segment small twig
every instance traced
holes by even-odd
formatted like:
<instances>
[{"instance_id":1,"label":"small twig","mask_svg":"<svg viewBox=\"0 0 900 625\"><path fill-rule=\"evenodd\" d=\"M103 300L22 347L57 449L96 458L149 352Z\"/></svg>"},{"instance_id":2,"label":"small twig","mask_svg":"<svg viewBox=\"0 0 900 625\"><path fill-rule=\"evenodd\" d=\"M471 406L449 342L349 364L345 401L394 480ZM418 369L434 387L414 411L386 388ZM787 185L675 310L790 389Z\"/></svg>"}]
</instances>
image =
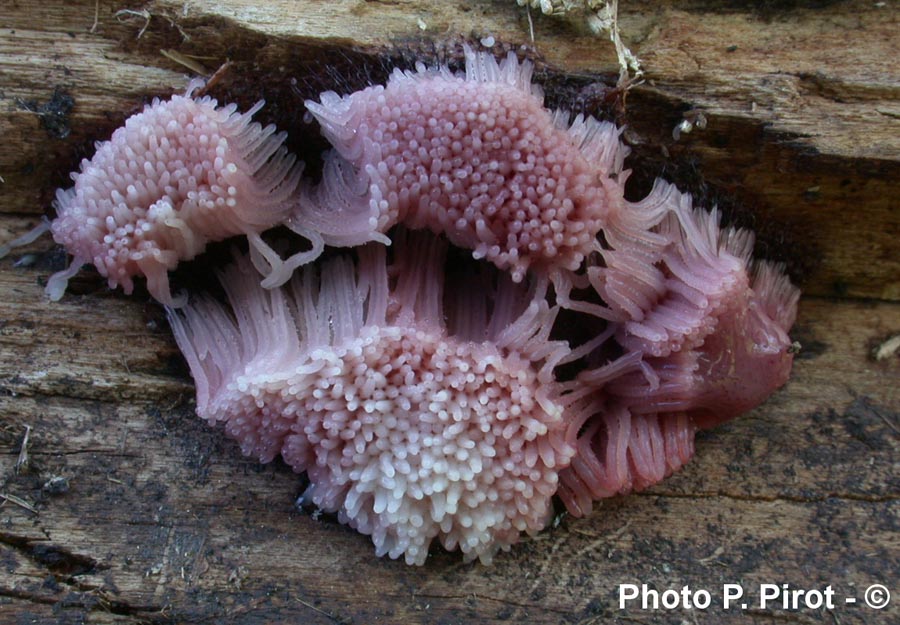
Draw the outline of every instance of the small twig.
<instances>
[{"instance_id":1,"label":"small twig","mask_svg":"<svg viewBox=\"0 0 900 625\"><path fill-rule=\"evenodd\" d=\"M91 34L95 33L99 23L100 0L96 0L95 4L95 8L94 17L93 23L89 31Z\"/></svg>"},{"instance_id":2,"label":"small twig","mask_svg":"<svg viewBox=\"0 0 900 625\"><path fill-rule=\"evenodd\" d=\"M28 503L22 499L14 495L5 493L0 493L0 496L3 500L8 501L23 508L32 513L38 514L38 511L32 506Z\"/></svg>"},{"instance_id":3,"label":"small twig","mask_svg":"<svg viewBox=\"0 0 900 625\"><path fill-rule=\"evenodd\" d=\"M724 553L725 550L723 546L718 546L711 555L698 559L697 561L702 564L707 564L715 560Z\"/></svg>"},{"instance_id":4,"label":"small twig","mask_svg":"<svg viewBox=\"0 0 900 625\"><path fill-rule=\"evenodd\" d=\"M900 435L900 430L888 417L884 415L878 410L873 406L872 407L871 407L873 411L887 426L897 434Z\"/></svg>"},{"instance_id":5,"label":"small twig","mask_svg":"<svg viewBox=\"0 0 900 625\"><path fill-rule=\"evenodd\" d=\"M210 72L208 69L198 62L191 58L175 50L169 49L162 49L160 51L164 56L177 63L185 67L195 73L202 76L208 76Z\"/></svg>"},{"instance_id":6,"label":"small twig","mask_svg":"<svg viewBox=\"0 0 900 625\"><path fill-rule=\"evenodd\" d=\"M530 11L530 5L526 4L526 13L528 21L529 27L530 39L533 46L535 43L534 30L532 17Z\"/></svg>"},{"instance_id":7,"label":"small twig","mask_svg":"<svg viewBox=\"0 0 900 625\"><path fill-rule=\"evenodd\" d=\"M180 393L168 406L164 407L164 411L168 412L174 409L184 401L184 393Z\"/></svg>"},{"instance_id":8,"label":"small twig","mask_svg":"<svg viewBox=\"0 0 900 625\"><path fill-rule=\"evenodd\" d=\"M205 85L198 91L198 95L204 94L211 88L218 83L231 66L231 61L227 61L219 67L207 81Z\"/></svg>"},{"instance_id":9,"label":"small twig","mask_svg":"<svg viewBox=\"0 0 900 625\"><path fill-rule=\"evenodd\" d=\"M618 0L608 0L603 2L601 7L589 22L589 26L598 34L603 31L607 32L610 40L613 44L617 55L620 72L617 88L627 92L643 74L640 61L622 41L618 20Z\"/></svg>"},{"instance_id":10,"label":"small twig","mask_svg":"<svg viewBox=\"0 0 900 625\"><path fill-rule=\"evenodd\" d=\"M899 353L900 351L900 332L891 336L879 344L872 352L873 358L877 361L883 361Z\"/></svg>"},{"instance_id":11,"label":"small twig","mask_svg":"<svg viewBox=\"0 0 900 625\"><path fill-rule=\"evenodd\" d=\"M298 597L296 599L299 603L308 608L312 610L325 616L331 620L337 623L346 623L348 619L340 618L322 609L315 606L310 603L303 600Z\"/></svg>"},{"instance_id":12,"label":"small twig","mask_svg":"<svg viewBox=\"0 0 900 625\"><path fill-rule=\"evenodd\" d=\"M834 621L835 625L841 625L841 622L836 613L832 610L823 610L829 613Z\"/></svg>"},{"instance_id":13,"label":"small twig","mask_svg":"<svg viewBox=\"0 0 900 625\"><path fill-rule=\"evenodd\" d=\"M149 27L152 15L148 10L144 9L139 11L128 9L121 9L114 14L119 23L124 21L121 17L136 17L143 18L145 21L143 26L135 38L140 39Z\"/></svg>"},{"instance_id":14,"label":"small twig","mask_svg":"<svg viewBox=\"0 0 900 625\"><path fill-rule=\"evenodd\" d=\"M17 460L15 466L15 473L18 474L22 468L26 467L28 460L28 446L31 429L31 425L25 425L26 430L21 445Z\"/></svg>"}]
</instances>

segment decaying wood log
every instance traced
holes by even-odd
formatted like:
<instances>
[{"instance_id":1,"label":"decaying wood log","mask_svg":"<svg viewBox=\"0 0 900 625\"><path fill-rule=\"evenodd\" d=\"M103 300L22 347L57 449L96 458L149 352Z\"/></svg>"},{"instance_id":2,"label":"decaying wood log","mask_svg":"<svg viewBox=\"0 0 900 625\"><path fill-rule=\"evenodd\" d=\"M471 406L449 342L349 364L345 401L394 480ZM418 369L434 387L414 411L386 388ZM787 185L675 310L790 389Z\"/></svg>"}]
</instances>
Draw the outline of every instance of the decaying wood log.
<instances>
[{"instance_id":1,"label":"decaying wood log","mask_svg":"<svg viewBox=\"0 0 900 625\"><path fill-rule=\"evenodd\" d=\"M865 588L878 582L900 593L900 541L896 530L900 487L900 359L894 338L900 333L900 73L896 63L897 7L879 2L810 2L619 1L622 37L643 62L644 80L622 96L613 89L618 70L611 44L588 30L582 13L547 17L502 0L459 3L255 0L121 2L4 0L0 13L0 243L22 233L51 212L53 193L99 141L152 97L184 90L187 74L225 67L211 93L246 104L265 96L264 118L292 130L291 147L313 164L324 144L303 120L302 100L326 89L353 90L417 59L455 61L464 40L534 57L550 104L607 116L627 125L635 195L661 174L724 209L731 220L759 231L758 253L785 261L805 294L794 336L803 346L791 383L753 413L698 438L698 457L679 474L644 493L608 501L583 520L561 516L551 529L499 556L492 567L462 564L458 555L436 552L423 569L374 558L369 540L334 521L295 508L303 479L278 462L264 467L241 456L237 446L193 416L193 386L158 306L143 293L127 298L85 269L58 304L45 301L41 283L64 259L47 237L0 261L0 623L585 623L883 623L900 621L897 602L878 613L861 604ZM721 609L721 584L742 583L755 602L758 583L787 583L796 588L835 588L838 598L857 596L860 605L839 605L833 610ZM710 589L715 601L706 611L617 609L617 587L623 583ZM703 115L707 127L673 138L675 126Z\"/></svg>"}]
</instances>

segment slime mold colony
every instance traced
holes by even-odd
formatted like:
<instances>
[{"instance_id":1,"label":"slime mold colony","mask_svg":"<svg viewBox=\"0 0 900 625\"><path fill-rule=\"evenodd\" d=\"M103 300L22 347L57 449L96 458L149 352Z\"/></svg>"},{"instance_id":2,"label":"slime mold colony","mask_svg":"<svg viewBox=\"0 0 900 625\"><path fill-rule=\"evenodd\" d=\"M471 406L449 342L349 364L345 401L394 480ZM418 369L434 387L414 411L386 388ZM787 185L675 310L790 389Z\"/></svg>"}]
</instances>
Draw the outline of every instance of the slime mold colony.
<instances>
[{"instance_id":1,"label":"slime mold colony","mask_svg":"<svg viewBox=\"0 0 900 625\"><path fill-rule=\"evenodd\" d=\"M238 441L244 453L267 463L279 457L311 482L301 498L371 537L378 553L422 565L434 541L488 564L496 553L548 524L555 495L574 516L588 514L594 501L653 485L684 465L693 455L695 433L755 407L787 381L792 362L789 332L800 296L777 265L752 260L753 234L720 227L718 212L693 207L692 198L662 180L638 203L624 199L626 148L615 125L544 108L541 89L531 83L532 64L465 49L465 73L443 67L393 71L387 83L344 96L329 92L306 104L334 148L326 154L321 181L301 180L302 168L282 145L286 135L250 121L262 102L245 113L192 93L153 103L127 121L73 176L74 188L57 192L57 219L20 239L23 243L47 228L74 258L70 268L51 277L46 290L53 300L62 296L68 279L86 262L130 294L135 276L145 276L150 294L167 306L170 323L196 383L198 415ZM250 249L219 273L229 305L204 294L173 298L166 272L201 252L208 242L245 234ZM260 238L260 231L283 224L312 244L285 261ZM562 309L601 330L577 347L550 334ZM325 245L350 248L318 260Z\"/></svg>"}]
</instances>

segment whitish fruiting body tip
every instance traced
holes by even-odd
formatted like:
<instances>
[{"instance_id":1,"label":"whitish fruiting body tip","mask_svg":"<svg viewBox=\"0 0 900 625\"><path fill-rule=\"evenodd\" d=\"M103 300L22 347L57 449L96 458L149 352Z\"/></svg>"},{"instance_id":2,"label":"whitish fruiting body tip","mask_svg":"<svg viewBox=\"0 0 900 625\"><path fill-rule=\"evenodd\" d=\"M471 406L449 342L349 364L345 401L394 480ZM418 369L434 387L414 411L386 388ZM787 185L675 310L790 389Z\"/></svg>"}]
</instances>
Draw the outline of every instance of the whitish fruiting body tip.
<instances>
[{"instance_id":1,"label":"whitish fruiting body tip","mask_svg":"<svg viewBox=\"0 0 900 625\"><path fill-rule=\"evenodd\" d=\"M247 276L246 260L224 277L235 317L222 306L202 298L169 316L198 386L198 413L211 423L222 422L246 452L267 461L279 454L298 471L307 471L311 483L303 500L338 515L339 519L373 538L378 553L421 565L433 540L487 563L495 552L514 543L522 532L534 533L547 524L560 470L568 465L574 451L564 416L567 401L553 380L552 368L569 352L565 344L547 339L557 310L548 306L543 293L491 273L477 279L483 288L454 290L453 301L445 301L443 246L433 239L396 235L393 262L386 268L383 248L364 247L357 264L338 257L320 269L304 268L285 289L265 290Z\"/></svg>"},{"instance_id":2,"label":"whitish fruiting body tip","mask_svg":"<svg viewBox=\"0 0 900 625\"><path fill-rule=\"evenodd\" d=\"M540 89L531 83L532 63L518 61L512 52L499 63L491 54L465 48L466 72L457 75L445 67L393 72L386 85L372 87L341 97L331 91L306 104L335 148L327 154L322 184L302 190L298 215L321 230L328 244L353 245L372 240L396 224L446 235L451 242L509 272L517 282L530 270L553 278L558 289L566 281L557 277L578 270L587 255L600 250L596 235L621 208L620 173L627 150L619 140L620 131L615 125L579 115L571 124L568 112L546 110Z\"/></svg>"},{"instance_id":3,"label":"whitish fruiting body tip","mask_svg":"<svg viewBox=\"0 0 900 625\"><path fill-rule=\"evenodd\" d=\"M166 101L155 100L114 132L110 140L99 143L92 159L83 161L79 171L72 174L74 187L58 191L55 203L58 217L50 224L54 239L74 257L70 268L51 277L47 293L53 300L62 296L67 281L82 264L92 263L113 289L120 286L130 294L135 276L146 277L148 290L159 301L172 305L167 271L200 253L209 242L240 234L249 235L253 249L267 262L259 264L275 282L287 280L291 272L257 235L261 231L287 220L302 168L283 145L286 136L271 125L264 127L250 119L263 106L261 101L244 114L234 105L219 107L211 97L194 98L189 94L198 86L193 82L186 96L177 95ZM301 258L291 259L284 264L293 266L311 259L321 250L321 240L311 235L313 250Z\"/></svg>"}]
</instances>

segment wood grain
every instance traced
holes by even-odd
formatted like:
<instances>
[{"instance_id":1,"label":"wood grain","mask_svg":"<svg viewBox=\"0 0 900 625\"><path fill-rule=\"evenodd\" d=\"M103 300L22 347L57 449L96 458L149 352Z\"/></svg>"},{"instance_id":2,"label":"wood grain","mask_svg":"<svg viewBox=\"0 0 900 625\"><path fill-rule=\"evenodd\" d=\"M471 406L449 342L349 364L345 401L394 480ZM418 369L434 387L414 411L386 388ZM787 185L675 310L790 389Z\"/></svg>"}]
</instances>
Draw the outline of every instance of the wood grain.
<instances>
[{"instance_id":1,"label":"wood grain","mask_svg":"<svg viewBox=\"0 0 900 625\"><path fill-rule=\"evenodd\" d=\"M69 615L95 622L200 622L223 619L252 623L304 618L304 622L500 622L514 618L540 623L602 621L616 615L615 584L631 582L708 587L732 581L750 585L784 579L796 584L835 584L843 593L897 576L898 415L897 360L874 363L870 349L900 322L900 306L806 299L796 333L810 348L797 363L792 381L763 407L698 439L698 456L684 471L646 493L607 502L586 519L569 519L499 557L492 567L461 564L457 554L437 553L422 570L374 557L369 540L327 518L318 518L293 507L303 481L280 462L266 467L242 457L236 445L194 417L189 381L157 308L131 299L72 294L56 305L44 302L32 269L0 272L2 291L20 294L17 306L8 308L0 337L3 428L0 432L2 489L37 509L35 514L8 502L0 510L0 600L18 613ZM627 613L637 621L679 623L684 616ZM30 427L27 465L17 473L14 469L26 427ZM866 622L861 611L839 611L841 623ZM710 617L745 622L741 616L712 612ZM788 622L815 622L807 616L784 614ZM56 492L52 479L65 479L67 492ZM767 612L757 614L757 623L776 618Z\"/></svg>"},{"instance_id":2,"label":"wood grain","mask_svg":"<svg viewBox=\"0 0 900 625\"><path fill-rule=\"evenodd\" d=\"M722 611L716 604L706 612L618 610L615 591L621 582L720 590L721 583L782 583L811 588L832 584L841 596L858 595L871 583L885 583L900 596L900 384L900 356L874 360L872 350L900 331L898 70L891 54L897 24L895 11L870 2L766 3L761 10L717 2L621 2L623 34L645 63L647 81L630 92L618 120L629 125L635 193L662 173L760 231L760 252L788 261L806 293L794 335L804 346L789 384L758 410L698 438L696 458L680 473L645 493L607 501L584 520L561 516L554 527L500 555L492 567L461 563L458 554L435 553L421 569L374 557L370 541L334 521L294 507L304 481L279 462L264 467L241 456L237 445L193 416L193 386L158 306L141 292L130 298L107 290L98 275L84 271L58 304L43 299L41 282L65 261L47 237L0 261L0 623L683 623L888 623L900 620L897 602L882 613L843 604L833 611ZM229 0L202 3L101 1L94 33L94 1L0 2L0 176L0 242L27 230L50 210L53 194L80 159L148 98L184 88L184 68L158 53L163 47L194 55L209 69L233 62L218 94L246 102L265 95L271 118L302 133L295 149L313 156L321 146L300 121L302 100L325 88L355 88L412 53L450 56L461 40L492 35L500 42L530 43L527 14L513 2L257 2ZM577 15L558 20L532 15L539 72L551 103L613 114L595 95L615 71L611 46L587 32ZM48 130L46 105L58 89L74 99L72 112ZM689 109L703 110L709 125L675 141L670 132ZM27 461L16 469L28 430Z\"/></svg>"},{"instance_id":3,"label":"wood grain","mask_svg":"<svg viewBox=\"0 0 900 625\"><path fill-rule=\"evenodd\" d=\"M844 2L813 9L773 9L769 12L725 10L718 2L622 2L624 34L644 62L647 80L629 93L626 110L617 119L628 126L636 197L661 173L711 204L720 203L737 224L753 227L761 236L760 254L785 261L808 294L900 299L900 257L896 252L900 219L894 188L900 172L899 74L891 51L898 24L895 12L871 2ZM463 41L491 35L499 42L520 42L541 60L539 71L552 105L602 114L593 96L616 71L611 45L589 33L577 15L562 20L533 16L535 39L531 46L526 15L514 2L433 3L414 0L399 3L347 1L313 2L229 0L196 4L159 0L138 11L115 2L99 2L99 23L93 34L94 2L13 3L0 22L0 100L0 131L17 149L0 153L0 197L10 212L47 213L56 187L64 185L73 166L148 98L183 88L186 68L159 53L162 48L189 55L211 70L230 59L237 74L230 90L218 94L252 102L262 94L270 98L269 116L302 139L311 129L301 122L302 100L328 88L352 89L382 77L394 61L451 56ZM62 140L42 127L42 118L26 105L47 103L57 88L71 96L76 104L66 123L71 135ZM689 111L704 113L708 127L674 141L672 131ZM311 137L309 157L322 147Z\"/></svg>"}]
</instances>

